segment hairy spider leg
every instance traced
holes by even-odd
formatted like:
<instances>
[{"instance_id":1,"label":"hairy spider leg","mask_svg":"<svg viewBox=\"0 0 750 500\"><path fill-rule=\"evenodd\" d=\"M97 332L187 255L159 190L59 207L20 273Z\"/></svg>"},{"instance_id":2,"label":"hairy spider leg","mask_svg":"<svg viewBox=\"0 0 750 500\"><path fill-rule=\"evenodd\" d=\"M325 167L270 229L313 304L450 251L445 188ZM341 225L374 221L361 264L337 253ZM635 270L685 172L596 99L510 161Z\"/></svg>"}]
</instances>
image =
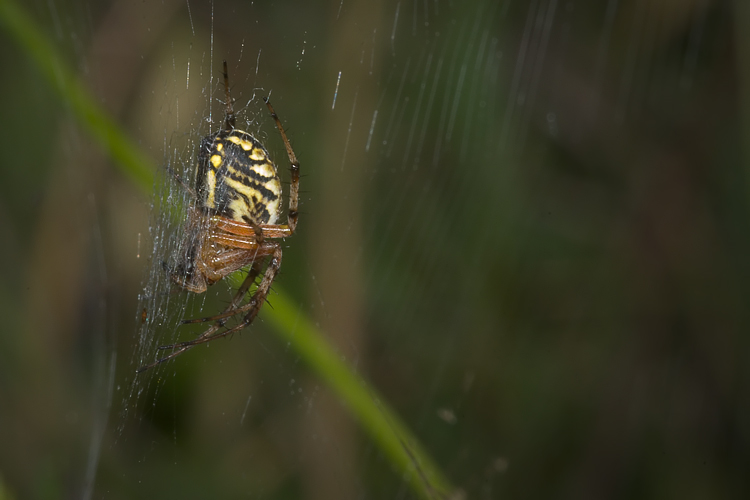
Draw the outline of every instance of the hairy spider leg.
<instances>
[{"instance_id":1,"label":"hairy spider leg","mask_svg":"<svg viewBox=\"0 0 750 500\"><path fill-rule=\"evenodd\" d=\"M228 75L227 62L225 59L223 62L223 73L225 90L226 100L226 106L225 129L226 131L230 131L234 129L236 121L233 109L228 80Z\"/></svg>"},{"instance_id":2,"label":"hairy spider leg","mask_svg":"<svg viewBox=\"0 0 750 500\"><path fill-rule=\"evenodd\" d=\"M229 233L240 236L255 236L263 239L284 238L292 235L293 232L288 225L268 224L262 224L258 226L252 226L242 222L237 221L220 216L214 216L212 222L217 228ZM260 236L257 234L260 230Z\"/></svg>"},{"instance_id":3,"label":"hairy spider leg","mask_svg":"<svg viewBox=\"0 0 750 500\"><path fill-rule=\"evenodd\" d=\"M232 301L225 309L223 313L211 318L202 318L195 320L184 320L182 324L205 322L213 320L217 320L215 324L206 330L201 336L210 336L221 328L227 321L223 319L242 313L237 311L237 307L241 302L242 299L252 285L262 269L261 264L262 261L255 261ZM143 372L175 357L190 348L184 347L173 352L168 355L138 369L137 373ZM160 346L159 349L168 348L171 346Z\"/></svg>"},{"instance_id":4,"label":"hairy spider leg","mask_svg":"<svg viewBox=\"0 0 750 500\"><path fill-rule=\"evenodd\" d=\"M299 188L300 176L300 164L294 152L279 118L270 102L268 98L264 96L264 101L268 108L282 137L288 156L290 163L291 178L289 200L289 210L287 216L287 222L286 226L292 235L296 229L299 214L298 209ZM279 225L280 230L284 225Z\"/></svg>"},{"instance_id":5,"label":"hairy spider leg","mask_svg":"<svg viewBox=\"0 0 750 500\"><path fill-rule=\"evenodd\" d=\"M219 320L237 314L236 310L244 297L262 270L262 265L263 259L254 261L250 270L237 291L230 304L224 311L223 313L213 317L193 319L194 320L183 320L183 324L205 322L213 320ZM223 321L216 323L222 326L227 322ZM228 316L223 316L225 314Z\"/></svg>"},{"instance_id":6,"label":"hairy spider leg","mask_svg":"<svg viewBox=\"0 0 750 500\"><path fill-rule=\"evenodd\" d=\"M243 329L251 324L259 312L266 299L268 292L281 264L282 254L281 246L275 242L273 255L267 267L263 278L255 293L247 304L234 310L233 312L239 314L240 312L249 311L239 324L229 329L215 333L220 326L215 325L207 330L204 334L191 341L187 341L165 346L158 347L162 350L171 349L178 349L155 364L157 364L172 358L188 349L200 344L224 337Z\"/></svg>"},{"instance_id":7,"label":"hairy spider leg","mask_svg":"<svg viewBox=\"0 0 750 500\"><path fill-rule=\"evenodd\" d=\"M262 268L262 264L266 257L274 253L276 244L265 244L262 252L258 252L256 258L253 262L253 266L251 270L236 293L232 302L224 311L216 315L208 317L183 320L181 324L203 323L228 318L244 312L247 308L243 306L245 308L238 307L242 299L254 282L256 277L259 275ZM223 320L222 325L226 322Z\"/></svg>"}]
</instances>

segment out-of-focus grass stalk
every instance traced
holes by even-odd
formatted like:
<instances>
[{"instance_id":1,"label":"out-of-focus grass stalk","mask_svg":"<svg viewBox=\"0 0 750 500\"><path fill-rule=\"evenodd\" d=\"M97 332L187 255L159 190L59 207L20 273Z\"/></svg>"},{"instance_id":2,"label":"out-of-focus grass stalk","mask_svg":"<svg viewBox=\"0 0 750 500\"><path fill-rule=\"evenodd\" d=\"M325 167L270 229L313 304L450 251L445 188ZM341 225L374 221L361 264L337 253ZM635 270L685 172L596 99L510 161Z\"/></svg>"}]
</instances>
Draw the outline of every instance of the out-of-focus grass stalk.
<instances>
[{"instance_id":1,"label":"out-of-focus grass stalk","mask_svg":"<svg viewBox=\"0 0 750 500\"><path fill-rule=\"evenodd\" d=\"M154 171L151 159L132 143L105 111L98 106L88 91L64 61L50 41L33 21L12 0L0 0L0 23L8 35L17 42L58 93L62 101L85 129L93 136L124 174L142 188L152 189Z\"/></svg>"},{"instance_id":2,"label":"out-of-focus grass stalk","mask_svg":"<svg viewBox=\"0 0 750 500\"><path fill-rule=\"evenodd\" d=\"M380 448L399 472L409 480L416 493L427 499L443 498L454 490L433 460L424 450L409 430L376 392L344 362L324 336L275 284L275 295L270 299L274 308L265 308L262 314L275 328L275 332L288 343L318 376L338 395L354 417ZM152 190L156 168L150 157L142 152L126 135L109 115L100 108L84 85L64 61L51 42L30 17L11 0L0 0L0 25L11 38L15 40L57 92L62 102L83 128L90 133L114 162L115 166L144 192Z\"/></svg>"}]
</instances>

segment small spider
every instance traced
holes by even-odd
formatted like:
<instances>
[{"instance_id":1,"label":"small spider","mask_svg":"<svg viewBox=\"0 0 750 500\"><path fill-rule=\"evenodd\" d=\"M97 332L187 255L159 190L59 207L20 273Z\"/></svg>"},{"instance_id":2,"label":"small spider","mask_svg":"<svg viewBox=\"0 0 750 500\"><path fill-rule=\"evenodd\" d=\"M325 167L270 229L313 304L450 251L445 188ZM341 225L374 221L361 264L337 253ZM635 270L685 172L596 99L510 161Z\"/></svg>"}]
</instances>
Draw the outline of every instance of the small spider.
<instances>
[{"instance_id":1,"label":"small spider","mask_svg":"<svg viewBox=\"0 0 750 500\"><path fill-rule=\"evenodd\" d=\"M194 190L187 188L196 201L188 211L185 239L176 265L168 270L173 281L190 292L203 293L208 287L236 271L250 266L249 272L231 302L219 315L183 321L182 324L214 322L209 328L194 340L159 346L159 350L173 350L167 355L137 370L141 372L173 358L195 346L240 331L252 323L265 301L282 261L282 250L279 242L269 240L291 236L295 231L298 219L299 163L278 117L268 99L263 98L283 140L291 166L291 178L287 224L278 224L282 197L281 183L276 168L263 145L250 134L235 128L235 118L229 89L227 64L224 60L223 71L226 100L226 113L223 129L201 140ZM263 263L269 258L262 279L248 302L242 305L243 299L263 269ZM244 315L236 326L223 328L229 318Z\"/></svg>"}]
</instances>

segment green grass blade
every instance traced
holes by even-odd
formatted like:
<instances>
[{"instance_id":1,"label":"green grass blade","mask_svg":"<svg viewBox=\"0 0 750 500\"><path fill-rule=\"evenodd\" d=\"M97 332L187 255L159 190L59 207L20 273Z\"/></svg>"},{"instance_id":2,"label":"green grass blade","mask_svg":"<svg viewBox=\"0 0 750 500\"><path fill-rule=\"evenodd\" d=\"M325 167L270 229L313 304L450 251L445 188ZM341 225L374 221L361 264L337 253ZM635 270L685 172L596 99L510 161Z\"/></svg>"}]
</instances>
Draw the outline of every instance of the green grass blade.
<instances>
[{"instance_id":1,"label":"green grass blade","mask_svg":"<svg viewBox=\"0 0 750 500\"><path fill-rule=\"evenodd\" d=\"M90 93L69 67L50 41L36 24L20 7L10 0L0 0L0 26L20 45L24 52L35 64L79 122L113 160L119 169L142 189L150 190L153 184L155 168L153 161L137 147L129 139L105 111L95 102Z\"/></svg>"},{"instance_id":2,"label":"green grass blade","mask_svg":"<svg viewBox=\"0 0 750 500\"><path fill-rule=\"evenodd\" d=\"M376 443L391 462L405 476L410 478L413 488L425 498L442 498L453 489L438 467L399 418L367 383L355 374L307 317L297 309L286 295L279 293L268 300L273 307L263 309L263 317L275 327L278 335L288 342L322 380L340 397L354 417Z\"/></svg>"}]
</instances>

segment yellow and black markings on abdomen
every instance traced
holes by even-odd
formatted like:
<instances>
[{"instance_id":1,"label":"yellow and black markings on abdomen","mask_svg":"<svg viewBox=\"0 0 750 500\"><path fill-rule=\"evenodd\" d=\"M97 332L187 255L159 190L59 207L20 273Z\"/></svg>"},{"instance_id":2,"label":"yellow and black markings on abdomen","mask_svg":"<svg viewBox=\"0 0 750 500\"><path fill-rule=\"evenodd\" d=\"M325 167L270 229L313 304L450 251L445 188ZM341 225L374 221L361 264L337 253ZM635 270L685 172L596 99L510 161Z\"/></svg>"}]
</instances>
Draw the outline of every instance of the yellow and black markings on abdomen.
<instances>
[{"instance_id":1,"label":"yellow and black markings on abdomen","mask_svg":"<svg viewBox=\"0 0 750 500\"><path fill-rule=\"evenodd\" d=\"M245 222L249 220L256 224L274 224L278 220L281 203L281 185L276 169L264 147L248 133L236 129L229 131L221 131L204 139L201 144L198 169L196 177L196 188L200 203L205 209L233 220Z\"/></svg>"}]
</instances>

